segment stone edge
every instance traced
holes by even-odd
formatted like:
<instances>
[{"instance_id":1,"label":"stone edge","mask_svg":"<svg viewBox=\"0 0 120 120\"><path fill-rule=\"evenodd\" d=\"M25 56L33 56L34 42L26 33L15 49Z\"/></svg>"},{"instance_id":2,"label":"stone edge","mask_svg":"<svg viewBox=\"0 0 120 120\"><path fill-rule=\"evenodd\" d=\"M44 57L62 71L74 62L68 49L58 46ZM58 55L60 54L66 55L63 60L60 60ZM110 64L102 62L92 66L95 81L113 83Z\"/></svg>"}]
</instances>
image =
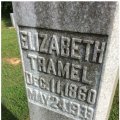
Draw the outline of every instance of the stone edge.
<instances>
[{"instance_id":1,"label":"stone edge","mask_svg":"<svg viewBox=\"0 0 120 120\"><path fill-rule=\"evenodd\" d=\"M117 4L114 18L111 25L113 27L111 27L108 39L108 43L106 51L106 55L104 61L102 70L100 86L99 87L99 91L97 100L95 116L95 120L108 120L109 115L113 99L115 90L117 84L118 78L118 62L119 64L118 52L119 42L118 44L119 38L118 34L119 32L119 25L118 27L119 21L119 17L118 6L118 2Z\"/></svg>"}]
</instances>

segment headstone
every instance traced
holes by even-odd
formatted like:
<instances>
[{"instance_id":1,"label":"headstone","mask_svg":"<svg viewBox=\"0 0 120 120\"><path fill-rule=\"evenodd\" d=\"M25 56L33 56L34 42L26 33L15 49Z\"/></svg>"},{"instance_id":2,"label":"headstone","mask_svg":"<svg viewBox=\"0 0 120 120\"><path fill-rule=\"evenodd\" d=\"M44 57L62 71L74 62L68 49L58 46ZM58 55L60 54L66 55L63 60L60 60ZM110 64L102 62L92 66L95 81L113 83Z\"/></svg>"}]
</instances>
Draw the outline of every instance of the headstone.
<instances>
[{"instance_id":1,"label":"headstone","mask_svg":"<svg viewBox=\"0 0 120 120\"><path fill-rule=\"evenodd\" d=\"M12 13L10 13L10 16L12 24L12 25L15 29L17 25L16 24L14 18L14 14Z\"/></svg>"},{"instance_id":2,"label":"headstone","mask_svg":"<svg viewBox=\"0 0 120 120\"><path fill-rule=\"evenodd\" d=\"M117 2L13 2L13 6L15 21L17 25L17 30L20 49L21 55L26 87L30 117L31 120L74 120L72 119L81 120L107 120L115 88L117 83L118 59L118 21Z\"/></svg>"}]
</instances>

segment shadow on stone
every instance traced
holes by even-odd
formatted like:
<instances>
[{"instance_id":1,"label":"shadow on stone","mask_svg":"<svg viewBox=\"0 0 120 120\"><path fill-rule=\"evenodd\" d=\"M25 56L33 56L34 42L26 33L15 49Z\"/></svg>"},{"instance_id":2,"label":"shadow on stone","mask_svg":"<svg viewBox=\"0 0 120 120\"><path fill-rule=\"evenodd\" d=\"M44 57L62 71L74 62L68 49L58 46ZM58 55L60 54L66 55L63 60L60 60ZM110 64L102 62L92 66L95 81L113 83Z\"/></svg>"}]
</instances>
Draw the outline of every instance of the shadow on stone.
<instances>
[{"instance_id":1,"label":"shadow on stone","mask_svg":"<svg viewBox=\"0 0 120 120\"><path fill-rule=\"evenodd\" d=\"M1 115L2 119L0 120L19 120L5 107L2 103L1 108Z\"/></svg>"}]
</instances>

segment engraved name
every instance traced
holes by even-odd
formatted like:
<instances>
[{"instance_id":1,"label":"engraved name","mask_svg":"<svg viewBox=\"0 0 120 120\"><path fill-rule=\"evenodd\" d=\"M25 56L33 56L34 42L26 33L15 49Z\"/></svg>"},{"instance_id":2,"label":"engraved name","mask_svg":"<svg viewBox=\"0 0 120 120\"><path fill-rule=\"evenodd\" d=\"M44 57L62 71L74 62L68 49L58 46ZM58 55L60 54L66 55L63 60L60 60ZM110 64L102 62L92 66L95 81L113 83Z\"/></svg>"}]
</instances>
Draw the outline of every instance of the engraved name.
<instances>
[{"instance_id":1,"label":"engraved name","mask_svg":"<svg viewBox=\"0 0 120 120\"><path fill-rule=\"evenodd\" d=\"M86 61L98 63L102 63L103 59L104 51L105 51L105 47L106 43L101 41L85 40L83 40L79 38L72 38L64 36L59 36L54 34L50 36L49 36L46 34L42 34L37 32L35 33L30 32L26 31L20 31L21 45L23 49L29 49L27 50L37 51L43 53L52 55L53 53L57 55L55 56L69 57L75 59L79 59L77 60L83 59L83 61ZM83 47L80 46L83 45L85 46L85 54L79 54L83 51ZM92 47L94 48L93 53L90 52L91 48ZM92 56L91 60L90 57L90 56Z\"/></svg>"},{"instance_id":2,"label":"engraved name","mask_svg":"<svg viewBox=\"0 0 120 120\"><path fill-rule=\"evenodd\" d=\"M55 62L55 60L51 58L49 59L50 58L45 59L45 57L42 57L42 56L29 53L28 52L28 56L27 56L30 62L30 66L32 70L36 70L40 72L43 72L49 74L55 75L60 77L64 77L66 79L70 79L75 81L79 81L86 84L91 84L93 83L95 78L92 80L88 80L87 77L89 78L88 74L87 76L88 67L86 65L82 65L74 63L66 62L64 60L64 64L61 60L56 60Z\"/></svg>"}]
</instances>

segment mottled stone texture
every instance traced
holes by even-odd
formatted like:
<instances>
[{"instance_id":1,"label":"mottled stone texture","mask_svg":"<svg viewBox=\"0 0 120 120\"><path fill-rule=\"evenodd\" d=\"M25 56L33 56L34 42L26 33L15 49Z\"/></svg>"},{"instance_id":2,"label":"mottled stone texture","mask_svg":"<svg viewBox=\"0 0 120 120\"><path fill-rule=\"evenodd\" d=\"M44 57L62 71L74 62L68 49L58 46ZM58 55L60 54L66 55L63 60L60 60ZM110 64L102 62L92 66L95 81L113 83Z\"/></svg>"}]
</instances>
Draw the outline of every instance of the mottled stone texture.
<instances>
[{"instance_id":1,"label":"mottled stone texture","mask_svg":"<svg viewBox=\"0 0 120 120\"><path fill-rule=\"evenodd\" d=\"M116 83L115 78L117 74L118 62L117 52L118 44L117 35L118 17L114 20L115 13L116 9L116 2L13 2L13 7L15 20L17 27L17 31L18 31L22 28L27 31L32 31L42 33L42 31L46 30L50 31L50 35L52 30L55 34L55 32L58 32L58 36L59 35L61 31L66 36L65 32L70 33L76 34L81 35L86 35L91 38L89 39L93 40L93 36L98 36L98 40L96 37L95 41L101 41L100 37L104 36L105 38L105 42L107 43L105 56L100 68L99 75L97 75L97 78L101 76L101 79L98 79L97 86L94 86L101 90L99 90L97 100L95 106L94 105L95 111L94 118L91 120L107 120L110 102L112 98L114 88ZM51 111L28 102L30 115L30 119L33 120L72 120L72 119L58 113L54 112ZM36 52L36 51L23 50L21 47L19 32L18 32L18 36L20 47L21 56L22 58L23 68L24 72L26 69L29 71L30 66L28 61L24 61L29 59L25 56L25 53L30 52L34 54L35 52L40 55L41 53ZM51 56L54 60L56 56ZM36 71L31 71L35 74L36 74ZM86 119L79 119L82 120L90 120L85 118ZM48 55L45 55L46 59L47 59ZM73 62L75 60L69 59ZM96 65L98 64L94 63L92 64ZM112 23L115 21L115 24ZM101 73L102 71L102 75L100 75ZM24 29L27 28L28 30ZM88 41L87 37L86 38ZM88 62L84 63L85 64Z\"/></svg>"},{"instance_id":2,"label":"mottled stone texture","mask_svg":"<svg viewBox=\"0 0 120 120\"><path fill-rule=\"evenodd\" d=\"M16 21L18 25L25 26L38 27L43 28L54 29L70 31L79 32L89 33L102 34L108 34L109 25L114 15L114 12L116 4L115 2L14 2L13 5L14 12Z\"/></svg>"}]
</instances>

